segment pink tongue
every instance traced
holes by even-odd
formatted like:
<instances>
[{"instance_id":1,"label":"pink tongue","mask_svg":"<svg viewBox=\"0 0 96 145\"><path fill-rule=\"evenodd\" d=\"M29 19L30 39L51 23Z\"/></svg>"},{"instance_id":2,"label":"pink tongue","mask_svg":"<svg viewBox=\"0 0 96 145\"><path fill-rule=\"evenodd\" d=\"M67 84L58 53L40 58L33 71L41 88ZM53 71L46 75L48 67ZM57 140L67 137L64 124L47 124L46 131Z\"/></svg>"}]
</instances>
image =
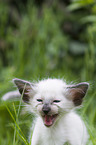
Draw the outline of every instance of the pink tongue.
<instances>
[{"instance_id":1,"label":"pink tongue","mask_svg":"<svg viewBox=\"0 0 96 145\"><path fill-rule=\"evenodd\" d=\"M45 115L45 120L44 118L45 124L45 125L49 126L52 125L52 117L48 115Z\"/></svg>"}]
</instances>

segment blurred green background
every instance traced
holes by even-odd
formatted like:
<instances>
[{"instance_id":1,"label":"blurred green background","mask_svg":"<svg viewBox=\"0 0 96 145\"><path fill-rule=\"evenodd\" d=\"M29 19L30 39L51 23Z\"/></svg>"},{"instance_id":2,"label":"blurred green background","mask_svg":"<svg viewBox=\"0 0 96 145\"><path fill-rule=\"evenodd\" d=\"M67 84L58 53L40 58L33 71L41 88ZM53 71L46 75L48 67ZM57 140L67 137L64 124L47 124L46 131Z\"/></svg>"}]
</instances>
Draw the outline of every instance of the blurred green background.
<instances>
[{"instance_id":1,"label":"blurred green background","mask_svg":"<svg viewBox=\"0 0 96 145\"><path fill-rule=\"evenodd\" d=\"M89 140L88 145L96 145L96 87L96 47L96 4L95 0L1 0L0 3L0 98L8 91L14 90L14 86L11 81L14 78L19 78L31 81L35 81L50 77L62 78L66 79L68 83L72 82L74 83L79 82L86 81L90 83L90 87L82 108L78 111L84 120L89 132ZM23 115L18 114L17 126L14 120L18 111L19 102L5 102L0 101L0 145L24 145L25 143L21 136L23 132L28 141L28 131L30 127L30 123L33 117L29 114ZM15 117L12 120L12 114ZM18 128L18 126L21 128L22 132ZM8 110L9 107L10 113Z\"/></svg>"}]
</instances>

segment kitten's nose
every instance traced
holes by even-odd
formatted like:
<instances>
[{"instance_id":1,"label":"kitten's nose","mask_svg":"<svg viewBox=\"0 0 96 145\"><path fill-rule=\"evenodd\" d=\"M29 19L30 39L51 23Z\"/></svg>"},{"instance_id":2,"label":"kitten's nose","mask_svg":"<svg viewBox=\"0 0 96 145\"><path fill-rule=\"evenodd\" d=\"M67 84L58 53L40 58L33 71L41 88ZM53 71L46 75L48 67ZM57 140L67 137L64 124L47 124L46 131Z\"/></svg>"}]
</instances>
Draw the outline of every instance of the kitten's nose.
<instances>
[{"instance_id":1,"label":"kitten's nose","mask_svg":"<svg viewBox=\"0 0 96 145\"><path fill-rule=\"evenodd\" d=\"M50 111L52 109L48 106L50 105L45 104L42 109L43 112L45 112L43 113L47 115Z\"/></svg>"}]
</instances>

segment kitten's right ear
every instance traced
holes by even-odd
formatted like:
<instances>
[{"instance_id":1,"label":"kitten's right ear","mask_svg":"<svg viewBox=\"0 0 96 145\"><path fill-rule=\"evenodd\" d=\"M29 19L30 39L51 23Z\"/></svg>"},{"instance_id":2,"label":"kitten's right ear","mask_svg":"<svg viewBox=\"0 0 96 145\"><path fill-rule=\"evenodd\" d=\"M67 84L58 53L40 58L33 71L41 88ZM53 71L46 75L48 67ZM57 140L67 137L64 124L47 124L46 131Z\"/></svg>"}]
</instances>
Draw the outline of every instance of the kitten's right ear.
<instances>
[{"instance_id":1,"label":"kitten's right ear","mask_svg":"<svg viewBox=\"0 0 96 145\"><path fill-rule=\"evenodd\" d=\"M35 84L33 84L27 81L15 78L14 80L13 78L13 81L17 87L19 91L22 96L24 102L29 103L30 97L29 93L32 92L32 94L35 93L34 87L35 89Z\"/></svg>"},{"instance_id":2,"label":"kitten's right ear","mask_svg":"<svg viewBox=\"0 0 96 145\"><path fill-rule=\"evenodd\" d=\"M75 106L77 106L81 105L84 97L85 96L89 86L89 83L85 82L80 83L75 85L71 85L70 87L70 85L67 87L69 96L69 100L70 98L73 102Z\"/></svg>"}]
</instances>

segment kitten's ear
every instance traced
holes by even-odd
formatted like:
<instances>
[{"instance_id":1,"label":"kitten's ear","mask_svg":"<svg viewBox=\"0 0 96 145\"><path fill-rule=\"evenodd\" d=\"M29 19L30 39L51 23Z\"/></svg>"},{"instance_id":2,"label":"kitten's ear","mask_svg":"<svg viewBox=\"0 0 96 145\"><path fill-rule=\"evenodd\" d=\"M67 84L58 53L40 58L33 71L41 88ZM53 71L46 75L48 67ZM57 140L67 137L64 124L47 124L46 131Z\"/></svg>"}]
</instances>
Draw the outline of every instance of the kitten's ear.
<instances>
[{"instance_id":1,"label":"kitten's ear","mask_svg":"<svg viewBox=\"0 0 96 145\"><path fill-rule=\"evenodd\" d=\"M72 100L75 106L77 106L81 105L81 104L86 93L89 85L89 83L83 82L84 83L80 83L76 85L72 85L67 87L68 89L69 99L73 99Z\"/></svg>"},{"instance_id":2,"label":"kitten's ear","mask_svg":"<svg viewBox=\"0 0 96 145\"><path fill-rule=\"evenodd\" d=\"M33 89L35 85L30 83L30 82L23 80L15 78L14 80L13 78L13 81L17 87L21 95L23 95L22 98L24 102L29 103L30 95L29 97L29 92L33 92L32 91L34 92L34 89Z\"/></svg>"}]
</instances>

